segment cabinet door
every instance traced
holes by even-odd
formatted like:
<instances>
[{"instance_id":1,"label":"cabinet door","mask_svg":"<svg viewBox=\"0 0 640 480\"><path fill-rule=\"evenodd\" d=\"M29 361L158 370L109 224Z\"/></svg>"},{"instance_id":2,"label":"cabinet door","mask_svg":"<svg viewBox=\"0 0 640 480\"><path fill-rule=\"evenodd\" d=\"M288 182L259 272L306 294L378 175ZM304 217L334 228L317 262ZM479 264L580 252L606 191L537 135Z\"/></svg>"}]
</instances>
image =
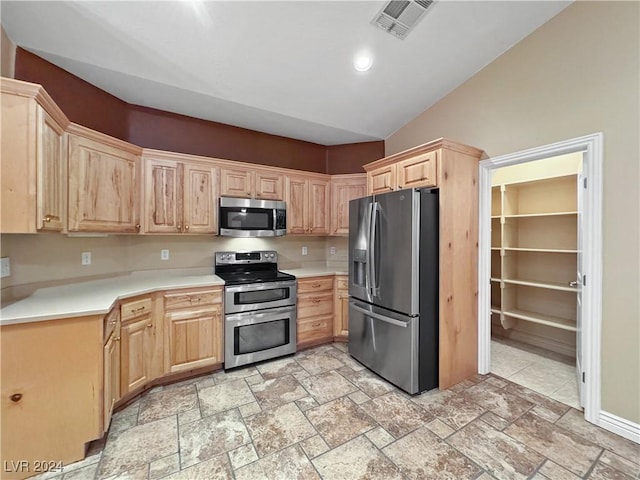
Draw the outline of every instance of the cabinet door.
<instances>
[{"instance_id":1,"label":"cabinet door","mask_svg":"<svg viewBox=\"0 0 640 480\"><path fill-rule=\"evenodd\" d=\"M272 200L284 200L284 179L283 175L277 174L272 174L264 172L255 172L255 195L257 199Z\"/></svg>"},{"instance_id":2,"label":"cabinet door","mask_svg":"<svg viewBox=\"0 0 640 480\"><path fill-rule=\"evenodd\" d=\"M328 234L330 227L330 190L328 181L312 179L309 182L309 205L308 209L309 227L309 233L316 234Z\"/></svg>"},{"instance_id":3,"label":"cabinet door","mask_svg":"<svg viewBox=\"0 0 640 480\"><path fill-rule=\"evenodd\" d=\"M220 173L220 196L243 197L253 197L253 172L243 169L237 169L221 168Z\"/></svg>"},{"instance_id":4,"label":"cabinet door","mask_svg":"<svg viewBox=\"0 0 640 480\"><path fill-rule=\"evenodd\" d=\"M139 157L133 154L94 140L75 135L69 135L69 231L86 231L124 233L139 231L138 196L138 174Z\"/></svg>"},{"instance_id":5,"label":"cabinet door","mask_svg":"<svg viewBox=\"0 0 640 480\"><path fill-rule=\"evenodd\" d=\"M401 161L397 165L398 185L399 189L408 188L436 186L437 151L432 151Z\"/></svg>"},{"instance_id":6,"label":"cabinet door","mask_svg":"<svg viewBox=\"0 0 640 480\"><path fill-rule=\"evenodd\" d=\"M145 232L154 233L177 233L182 231L182 165L177 162L166 160L145 159Z\"/></svg>"},{"instance_id":7,"label":"cabinet door","mask_svg":"<svg viewBox=\"0 0 640 480\"><path fill-rule=\"evenodd\" d=\"M115 402L120 398L120 343L119 330L112 333L104 346L104 395L103 428L105 432L108 430L112 413Z\"/></svg>"},{"instance_id":8,"label":"cabinet door","mask_svg":"<svg viewBox=\"0 0 640 480\"><path fill-rule=\"evenodd\" d=\"M64 209L63 194L63 155L64 131L43 108L38 107L37 169L36 207L37 223L37 230L46 230L59 231L63 229L63 213Z\"/></svg>"},{"instance_id":9,"label":"cabinet door","mask_svg":"<svg viewBox=\"0 0 640 480\"><path fill-rule=\"evenodd\" d=\"M387 192L395 190L397 186L396 171L396 164L379 168L367 173L368 185L368 194L373 195Z\"/></svg>"},{"instance_id":10,"label":"cabinet door","mask_svg":"<svg viewBox=\"0 0 640 480\"><path fill-rule=\"evenodd\" d=\"M184 220L183 231L187 233L217 233L216 201L217 197L217 168L205 165L187 163L184 167Z\"/></svg>"},{"instance_id":11,"label":"cabinet door","mask_svg":"<svg viewBox=\"0 0 640 480\"><path fill-rule=\"evenodd\" d=\"M338 182L333 182L331 197L332 201L331 216L331 235L337 235L348 234L349 228L349 201L353 199L360 198L366 196L366 181L364 178L360 181Z\"/></svg>"},{"instance_id":12,"label":"cabinet door","mask_svg":"<svg viewBox=\"0 0 640 480\"><path fill-rule=\"evenodd\" d=\"M222 328L221 305L217 305L196 309L178 310L165 314L165 322L169 348L165 360L165 373L173 373L217 364L223 362L222 337Z\"/></svg>"},{"instance_id":13,"label":"cabinet door","mask_svg":"<svg viewBox=\"0 0 640 480\"><path fill-rule=\"evenodd\" d=\"M308 191L309 187L307 179L302 177L294 177L288 176L286 182L287 221L287 232L290 234L301 234L308 233L309 228L308 213L308 201L309 195Z\"/></svg>"},{"instance_id":14,"label":"cabinet door","mask_svg":"<svg viewBox=\"0 0 640 480\"><path fill-rule=\"evenodd\" d=\"M151 315L146 315L134 320L123 324L121 328L121 395L123 396L134 390L144 385L151 380L150 373L150 363L153 353L153 337L152 333L153 323Z\"/></svg>"}]
</instances>

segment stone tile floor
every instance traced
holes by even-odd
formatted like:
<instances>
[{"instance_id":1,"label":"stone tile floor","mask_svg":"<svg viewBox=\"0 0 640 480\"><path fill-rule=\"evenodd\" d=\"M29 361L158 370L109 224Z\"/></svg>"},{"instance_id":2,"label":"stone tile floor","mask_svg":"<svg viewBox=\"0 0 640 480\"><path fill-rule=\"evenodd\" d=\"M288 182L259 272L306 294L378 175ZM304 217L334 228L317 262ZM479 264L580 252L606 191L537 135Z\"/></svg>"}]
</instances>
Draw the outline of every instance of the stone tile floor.
<instances>
[{"instance_id":1,"label":"stone tile floor","mask_svg":"<svg viewBox=\"0 0 640 480\"><path fill-rule=\"evenodd\" d=\"M93 443L87 459L67 467L62 474L41 476L61 480L104 479L192 479L196 480L315 479L537 479L636 479L640 477L640 446L632 442L585 422L581 411L495 375L477 376L445 391L434 390L412 398L357 364L347 353L345 343L320 346L285 358L225 373L221 372L154 389L114 415L106 441Z\"/></svg>"},{"instance_id":2,"label":"stone tile floor","mask_svg":"<svg viewBox=\"0 0 640 480\"><path fill-rule=\"evenodd\" d=\"M580 403L576 371L575 360L565 356L508 340L494 339L491 343L491 373L540 393L580 410Z\"/></svg>"}]
</instances>

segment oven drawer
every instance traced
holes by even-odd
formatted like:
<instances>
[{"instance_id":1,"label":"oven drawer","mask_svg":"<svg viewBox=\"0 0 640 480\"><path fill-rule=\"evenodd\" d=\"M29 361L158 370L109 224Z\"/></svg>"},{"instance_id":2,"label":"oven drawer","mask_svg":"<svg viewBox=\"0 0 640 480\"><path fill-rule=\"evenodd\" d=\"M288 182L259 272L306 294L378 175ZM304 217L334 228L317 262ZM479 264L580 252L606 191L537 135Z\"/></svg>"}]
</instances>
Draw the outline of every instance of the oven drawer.
<instances>
[{"instance_id":1,"label":"oven drawer","mask_svg":"<svg viewBox=\"0 0 640 480\"><path fill-rule=\"evenodd\" d=\"M152 302L150 297L146 297L148 298L144 298L132 301L128 301L121 303L121 321L124 322L131 319L149 314L152 312Z\"/></svg>"},{"instance_id":2,"label":"oven drawer","mask_svg":"<svg viewBox=\"0 0 640 480\"><path fill-rule=\"evenodd\" d=\"M310 293L315 292L333 290L333 277L329 276L327 277L322 277L307 279L298 280L298 293Z\"/></svg>"},{"instance_id":3,"label":"oven drawer","mask_svg":"<svg viewBox=\"0 0 640 480\"><path fill-rule=\"evenodd\" d=\"M327 293L311 294L306 294L298 295L298 318L306 318L323 315L333 315L333 291Z\"/></svg>"},{"instance_id":4,"label":"oven drawer","mask_svg":"<svg viewBox=\"0 0 640 480\"><path fill-rule=\"evenodd\" d=\"M222 288L216 288L216 289L197 291L186 291L175 293L164 294L164 305L166 310L201 306L219 304L222 302Z\"/></svg>"}]
</instances>

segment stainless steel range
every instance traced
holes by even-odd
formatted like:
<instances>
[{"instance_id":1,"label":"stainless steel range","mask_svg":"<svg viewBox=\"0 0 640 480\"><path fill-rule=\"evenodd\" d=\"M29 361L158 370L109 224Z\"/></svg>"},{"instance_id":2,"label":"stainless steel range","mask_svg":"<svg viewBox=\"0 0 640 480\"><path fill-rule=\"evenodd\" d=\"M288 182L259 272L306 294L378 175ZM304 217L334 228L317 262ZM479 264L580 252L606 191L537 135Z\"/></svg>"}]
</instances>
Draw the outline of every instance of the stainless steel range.
<instances>
[{"instance_id":1,"label":"stainless steel range","mask_svg":"<svg viewBox=\"0 0 640 480\"><path fill-rule=\"evenodd\" d=\"M277 262L277 251L253 251L251 252L215 252L215 273L225 281L225 296L224 300L225 322L224 330L225 346L225 369L231 368L289 354L296 353L296 307L297 285L296 278L292 275L278 271Z\"/></svg>"}]
</instances>

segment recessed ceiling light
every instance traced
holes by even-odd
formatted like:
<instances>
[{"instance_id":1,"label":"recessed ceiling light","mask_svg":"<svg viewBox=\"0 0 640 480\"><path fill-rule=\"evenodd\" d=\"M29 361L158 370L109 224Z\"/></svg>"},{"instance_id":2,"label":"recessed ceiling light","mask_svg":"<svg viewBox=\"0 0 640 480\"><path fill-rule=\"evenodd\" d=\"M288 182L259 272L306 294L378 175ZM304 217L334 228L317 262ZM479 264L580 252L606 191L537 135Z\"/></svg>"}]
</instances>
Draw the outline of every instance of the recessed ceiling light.
<instances>
[{"instance_id":1,"label":"recessed ceiling light","mask_svg":"<svg viewBox=\"0 0 640 480\"><path fill-rule=\"evenodd\" d=\"M354 68L358 71L363 72L368 70L371 68L373 61L372 56L367 52L360 52L354 59Z\"/></svg>"}]
</instances>

